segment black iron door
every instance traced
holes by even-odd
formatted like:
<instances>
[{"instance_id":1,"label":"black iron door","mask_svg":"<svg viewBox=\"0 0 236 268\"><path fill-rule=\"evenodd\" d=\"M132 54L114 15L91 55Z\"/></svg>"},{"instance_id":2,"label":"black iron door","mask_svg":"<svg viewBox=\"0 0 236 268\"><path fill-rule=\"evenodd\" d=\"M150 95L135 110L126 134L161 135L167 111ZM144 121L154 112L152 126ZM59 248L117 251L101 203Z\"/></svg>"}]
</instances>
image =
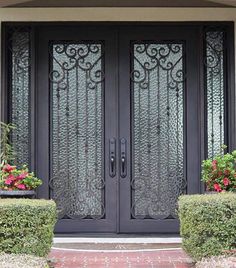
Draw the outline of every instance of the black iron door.
<instances>
[{"instance_id":1,"label":"black iron door","mask_svg":"<svg viewBox=\"0 0 236 268\"><path fill-rule=\"evenodd\" d=\"M126 28L120 33L119 58L120 71L119 76L119 110L120 164L120 232L148 232L171 233L178 232L179 228L176 212L176 204L179 195L185 193L191 194L200 192L200 153L199 118L200 114L199 105L199 94L198 81L199 77L198 50L198 30L193 27L171 27L167 26L157 27L138 27Z\"/></svg>"},{"instance_id":2,"label":"black iron door","mask_svg":"<svg viewBox=\"0 0 236 268\"><path fill-rule=\"evenodd\" d=\"M59 218L56 228L56 232L116 232L117 181L116 167L117 111L117 88L115 82L117 67L115 51L116 51L115 33L104 28L98 29L94 27L52 27L47 26L38 28L37 46L38 58L37 123L37 164L38 176L44 179L44 185L39 194L39 197L52 198L56 201L59 212Z\"/></svg>"},{"instance_id":3,"label":"black iron door","mask_svg":"<svg viewBox=\"0 0 236 268\"><path fill-rule=\"evenodd\" d=\"M37 175L45 180L38 197L52 198L56 201L59 211L59 220L56 227L56 232L94 232L149 233L178 232L178 222L176 212L177 197L183 193L196 193L200 191L199 175L200 171L199 102L199 93L198 84L199 74L197 49L199 30L193 27L153 26L85 26L42 26L37 31L37 94L36 98L37 130Z\"/></svg>"}]
</instances>

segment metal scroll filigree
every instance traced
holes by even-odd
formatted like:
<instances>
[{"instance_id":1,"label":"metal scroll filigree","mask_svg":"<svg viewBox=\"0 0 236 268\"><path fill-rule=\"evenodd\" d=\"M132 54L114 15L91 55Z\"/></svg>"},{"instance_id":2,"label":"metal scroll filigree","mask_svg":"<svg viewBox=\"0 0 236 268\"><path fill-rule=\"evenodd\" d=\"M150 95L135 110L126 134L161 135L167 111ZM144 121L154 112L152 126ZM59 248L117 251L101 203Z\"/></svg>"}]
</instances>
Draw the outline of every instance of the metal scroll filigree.
<instances>
[{"instance_id":1,"label":"metal scroll filigree","mask_svg":"<svg viewBox=\"0 0 236 268\"><path fill-rule=\"evenodd\" d=\"M11 121L17 128L13 130L12 137L12 142L15 153L15 164L21 166L19 165L25 164L30 165L30 108L29 110L30 93L30 29L26 28L17 28L11 28L11 31L9 33L10 36L8 40L9 47L10 63L11 68L9 71L11 80L9 82L11 90L10 100L11 102Z\"/></svg>"},{"instance_id":2,"label":"metal scroll filigree","mask_svg":"<svg viewBox=\"0 0 236 268\"><path fill-rule=\"evenodd\" d=\"M184 45L167 43L163 44L153 43L134 43L132 47L132 55L133 63L131 75L133 100L133 175L131 183L132 199L131 216L136 219L143 218L163 219L176 217L176 204L178 196L185 191L186 185L186 181L184 177L184 144L183 140L184 130L184 120L183 116L184 110L184 82L185 78L184 67Z\"/></svg>"},{"instance_id":3,"label":"metal scroll filigree","mask_svg":"<svg viewBox=\"0 0 236 268\"><path fill-rule=\"evenodd\" d=\"M51 193L53 198L56 202L60 212L60 218L105 218L104 195L105 183L102 170L103 111L103 100L102 102L104 73L103 66L104 62L103 55L103 43L94 44L86 43L51 43L51 70L49 75L51 83L50 89L52 98L51 117L52 124L51 137L52 150L51 154L52 170L52 176L50 182Z\"/></svg>"},{"instance_id":4,"label":"metal scroll filigree","mask_svg":"<svg viewBox=\"0 0 236 268\"><path fill-rule=\"evenodd\" d=\"M206 39L205 46L205 75L207 98L207 128L208 150L208 157L213 157L221 152L221 145L224 144L224 78L224 32L220 31L207 31L205 38Z\"/></svg>"}]
</instances>

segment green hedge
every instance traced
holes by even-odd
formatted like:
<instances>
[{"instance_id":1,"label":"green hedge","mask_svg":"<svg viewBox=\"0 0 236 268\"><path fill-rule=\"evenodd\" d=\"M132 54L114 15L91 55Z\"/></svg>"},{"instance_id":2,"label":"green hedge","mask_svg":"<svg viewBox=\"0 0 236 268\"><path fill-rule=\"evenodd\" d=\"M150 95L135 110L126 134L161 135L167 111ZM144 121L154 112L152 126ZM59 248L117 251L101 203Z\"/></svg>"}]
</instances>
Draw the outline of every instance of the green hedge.
<instances>
[{"instance_id":1,"label":"green hedge","mask_svg":"<svg viewBox=\"0 0 236 268\"><path fill-rule=\"evenodd\" d=\"M230 193L221 193L219 194L198 195L180 196L179 201L180 234L181 234L183 240L182 244L184 249L193 259L198 260L204 257L215 256L222 254L226 250L232 249L236 247L236 194Z\"/></svg>"},{"instance_id":2,"label":"green hedge","mask_svg":"<svg viewBox=\"0 0 236 268\"><path fill-rule=\"evenodd\" d=\"M57 216L56 205L54 201L31 199L0 199L0 252L22 254L29 254L39 256L46 256L51 248L53 237L53 231Z\"/></svg>"}]
</instances>

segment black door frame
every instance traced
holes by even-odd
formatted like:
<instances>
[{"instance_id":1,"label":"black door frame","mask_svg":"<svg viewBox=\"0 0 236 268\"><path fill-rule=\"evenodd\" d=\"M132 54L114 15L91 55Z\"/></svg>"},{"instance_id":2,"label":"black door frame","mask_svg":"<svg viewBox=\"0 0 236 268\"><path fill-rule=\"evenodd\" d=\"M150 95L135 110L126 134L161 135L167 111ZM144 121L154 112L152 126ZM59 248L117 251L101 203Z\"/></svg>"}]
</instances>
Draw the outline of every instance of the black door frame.
<instances>
[{"instance_id":1,"label":"black door frame","mask_svg":"<svg viewBox=\"0 0 236 268\"><path fill-rule=\"evenodd\" d=\"M7 65L8 67L8 60L7 45L8 47L7 34L8 28L14 26L28 26L32 28L31 35L31 62L32 66L31 83L31 122L33 126L37 120L37 111L35 111L35 103L38 97L36 88L35 92L35 85L38 80L42 78L42 73L37 70L37 58L35 52L35 48L37 44L37 29L43 27L48 28L58 26L62 27L73 26L79 27L90 26L95 28L98 27L104 27L104 31L109 28L117 27L126 28L130 26L149 27L156 26L184 27L195 27L199 29L199 36L203 41L203 27L223 27L226 32L227 37L226 41L227 41L226 47L227 51L226 55L227 59L227 86L228 90L226 96L226 107L228 116L227 121L229 151L230 150L234 149L236 144L235 139L235 97L234 50L234 30L233 23L229 22L181 22L177 23L173 22L162 23L158 22L142 23L103 23L97 22L93 23L85 22L66 23L42 22L37 23L15 22L2 23L2 38L3 42L2 49L2 88L1 93L2 99L1 114L2 116L1 120L8 121L10 108L9 93L10 86ZM205 121L204 111L205 103L204 91L203 66L200 65L198 74L199 76L199 107L201 107L198 117L198 123L200 127L198 135L200 138L199 159L203 159L205 157L206 145L206 137L204 131L206 122ZM32 161L31 166L37 171L40 166L48 165L48 159L43 159L43 163L38 160L36 147L38 135L46 135L41 129L41 133L37 133L36 126L32 127L31 140L31 151ZM203 62L203 45L201 41L198 50L194 52L199 54L199 61ZM107 232L106 228L101 227L96 230L98 232ZM72 232L77 232L78 230L76 226L72 226L70 230ZM87 227L80 229L81 232L91 232ZM118 64L114 65L110 68L114 68L116 73L118 72L117 68ZM131 226L130 232L142 232L142 230L133 230ZM46 192L48 191L46 183L42 188ZM59 232L65 232L64 228L59 227ZM199 192L203 191L203 185L199 186ZM117 229L111 232L122 232L122 230ZM42 175L47 178L46 174L42 173L38 176ZM111 106L116 105L117 102L111 103ZM116 129L116 137L118 137L118 129ZM173 228L174 232L178 232L177 228ZM117 204L117 211L119 211L119 204ZM117 191L120 186L116 186L116 193ZM39 192L39 197L44 197ZM152 229L147 232L154 232L154 230ZM112 55L117 59L118 55ZM107 121L111 124L111 119ZM119 156L117 151L117 160ZM38 124L43 123L39 121ZM108 167L107 162L105 166Z\"/></svg>"}]
</instances>

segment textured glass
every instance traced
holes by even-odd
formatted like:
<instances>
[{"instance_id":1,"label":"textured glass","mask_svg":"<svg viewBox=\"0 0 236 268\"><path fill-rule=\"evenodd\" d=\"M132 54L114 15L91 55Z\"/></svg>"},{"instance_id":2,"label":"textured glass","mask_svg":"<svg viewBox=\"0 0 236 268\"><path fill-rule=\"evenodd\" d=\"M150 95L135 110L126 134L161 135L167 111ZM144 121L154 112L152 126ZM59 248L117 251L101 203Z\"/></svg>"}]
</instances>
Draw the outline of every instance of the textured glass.
<instances>
[{"instance_id":1,"label":"textured glass","mask_svg":"<svg viewBox=\"0 0 236 268\"><path fill-rule=\"evenodd\" d=\"M183 134L184 136L183 121L184 103L183 99L184 95L184 77L183 44L157 44L153 43L147 44L136 44L133 45L133 67L132 74L133 106L133 160L134 164L131 184L132 192L132 204L131 213L133 218L162 218L175 217L176 211L176 204L178 196L184 192L186 184L184 176Z\"/></svg>"},{"instance_id":2,"label":"textured glass","mask_svg":"<svg viewBox=\"0 0 236 268\"><path fill-rule=\"evenodd\" d=\"M206 32L206 74L207 100L207 121L208 153L208 157L213 157L222 152L221 147L224 143L224 65L224 48L223 50L224 42L224 33L219 31L215 32Z\"/></svg>"},{"instance_id":3,"label":"textured glass","mask_svg":"<svg viewBox=\"0 0 236 268\"><path fill-rule=\"evenodd\" d=\"M50 92L52 100L51 112L52 124L51 136L52 150L51 158L52 160L52 172L50 185L52 189L52 196L55 200L60 211L60 217L79 218L100 218L104 217L104 182L102 168L102 148L103 126L103 103L102 99L103 91L103 49L102 44L68 43L51 44L51 62L52 68L50 74L51 85Z\"/></svg>"},{"instance_id":4,"label":"textured glass","mask_svg":"<svg viewBox=\"0 0 236 268\"><path fill-rule=\"evenodd\" d=\"M29 106L30 90L30 70L29 66L30 62L30 35L28 31L17 31L12 33L10 42L11 66L11 121L16 127L12 134L12 141L14 150L16 154L16 165L30 164L30 118Z\"/></svg>"}]
</instances>

